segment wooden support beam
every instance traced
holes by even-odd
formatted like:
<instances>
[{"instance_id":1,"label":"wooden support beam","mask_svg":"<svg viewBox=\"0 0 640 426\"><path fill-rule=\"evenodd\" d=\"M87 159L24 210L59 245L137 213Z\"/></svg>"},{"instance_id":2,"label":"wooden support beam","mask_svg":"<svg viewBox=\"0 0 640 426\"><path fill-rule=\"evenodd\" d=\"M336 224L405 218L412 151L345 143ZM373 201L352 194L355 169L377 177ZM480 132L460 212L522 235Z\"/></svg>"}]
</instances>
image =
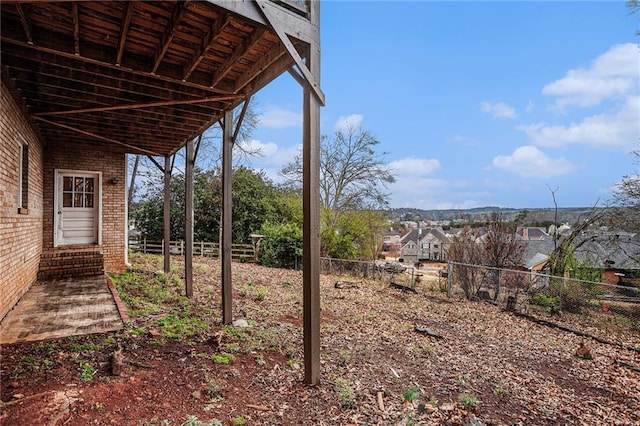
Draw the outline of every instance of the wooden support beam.
<instances>
[{"instance_id":1,"label":"wooden support beam","mask_svg":"<svg viewBox=\"0 0 640 426\"><path fill-rule=\"evenodd\" d=\"M229 15L225 15L221 18L216 19L201 42L198 48L192 57L189 63L184 67L183 81L188 80L191 75L203 59L207 51L216 39L225 29L231 23L231 18Z\"/></svg>"},{"instance_id":2,"label":"wooden support beam","mask_svg":"<svg viewBox=\"0 0 640 426\"><path fill-rule=\"evenodd\" d=\"M232 218L232 158L233 142L232 138L233 118L233 110L229 109L224 112L223 132L222 183L222 232L220 248L221 252L222 268L222 308L223 324L229 324L232 322L232 292L231 269Z\"/></svg>"},{"instance_id":3,"label":"wooden support beam","mask_svg":"<svg viewBox=\"0 0 640 426\"><path fill-rule=\"evenodd\" d=\"M128 144L122 142L114 139L105 137L91 132L86 131L59 123L45 119L41 117L37 117L33 116L34 119L38 121L69 130L111 143L128 148L133 153L135 153L156 156L161 156L161 154L148 150L141 148Z\"/></svg>"},{"instance_id":4,"label":"wooden support beam","mask_svg":"<svg viewBox=\"0 0 640 426\"><path fill-rule=\"evenodd\" d=\"M80 55L80 34L79 36L80 21L78 3L74 2L72 5L73 18L74 24L74 51L75 55Z\"/></svg>"},{"instance_id":5,"label":"wooden support beam","mask_svg":"<svg viewBox=\"0 0 640 426\"><path fill-rule=\"evenodd\" d=\"M319 282L320 268L320 193L319 185L320 179L320 108L321 100L309 84L304 84L303 127L303 321L305 380L306 384L315 385L319 383L320 377L320 288ZM315 81L319 82L320 74L320 55L319 46L312 45L309 49L308 62ZM319 5L315 2L311 2L315 9L314 13L319 13Z\"/></svg>"},{"instance_id":6,"label":"wooden support beam","mask_svg":"<svg viewBox=\"0 0 640 426\"><path fill-rule=\"evenodd\" d=\"M287 51L282 46L277 45L264 55L250 68L241 76L237 79L233 89L233 93L238 93L246 86L268 69L275 63L287 55ZM289 61L289 57L284 60ZM276 78L275 74L272 78Z\"/></svg>"},{"instance_id":7,"label":"wooden support beam","mask_svg":"<svg viewBox=\"0 0 640 426\"><path fill-rule=\"evenodd\" d=\"M147 158L154 163L154 164L163 174L165 171L166 164L164 168L153 156L148 155Z\"/></svg>"},{"instance_id":8,"label":"wooden support beam","mask_svg":"<svg viewBox=\"0 0 640 426\"><path fill-rule=\"evenodd\" d=\"M235 129L233 133L232 139L232 143L235 144L245 116L249 106L252 97L248 97L244 102L242 109L237 121Z\"/></svg>"},{"instance_id":9,"label":"wooden support beam","mask_svg":"<svg viewBox=\"0 0 640 426\"><path fill-rule=\"evenodd\" d=\"M239 60L261 39L266 30L261 28L256 28L252 34L242 45L235 49L233 53L216 69L215 76L211 84L212 87L216 86L229 72L236 63Z\"/></svg>"},{"instance_id":10,"label":"wooden support beam","mask_svg":"<svg viewBox=\"0 0 640 426\"><path fill-rule=\"evenodd\" d=\"M20 16L20 19L28 44L32 45L34 44L32 34L32 25L26 9L27 6L21 4L17 4L16 7L18 12Z\"/></svg>"},{"instance_id":11,"label":"wooden support beam","mask_svg":"<svg viewBox=\"0 0 640 426\"><path fill-rule=\"evenodd\" d=\"M185 295L189 298L193 296L193 244L194 222L194 205L193 201L194 193L194 139L189 139L186 144L185 179L185 273Z\"/></svg>"},{"instance_id":12,"label":"wooden support beam","mask_svg":"<svg viewBox=\"0 0 640 426\"><path fill-rule=\"evenodd\" d=\"M305 78L306 82L309 86L314 94L318 99L320 104L324 105L325 101L325 97L316 78L306 65L289 38L282 25L278 19L278 15L271 9L271 7L266 0L255 0L257 5L272 29L276 32L281 42L285 47L287 51ZM313 7L312 3L309 7Z\"/></svg>"},{"instance_id":13,"label":"wooden support beam","mask_svg":"<svg viewBox=\"0 0 640 426\"><path fill-rule=\"evenodd\" d=\"M135 2L131 1L126 3L125 10L121 26L121 31L116 60L115 65L120 66L124 52L125 47L132 14Z\"/></svg>"},{"instance_id":14,"label":"wooden support beam","mask_svg":"<svg viewBox=\"0 0 640 426\"><path fill-rule=\"evenodd\" d=\"M163 270L165 274L170 273L170 204L170 193L171 167L171 156L166 155L164 158L164 167L163 171L164 175L163 186L163 238L164 244L163 248L164 254L164 264Z\"/></svg>"},{"instance_id":15,"label":"wooden support beam","mask_svg":"<svg viewBox=\"0 0 640 426\"><path fill-rule=\"evenodd\" d=\"M154 61L151 72L155 74L165 55L174 37L180 23L186 11L187 1L178 1L175 6L170 20L167 25L165 31L162 36L161 41L157 48Z\"/></svg>"},{"instance_id":16,"label":"wooden support beam","mask_svg":"<svg viewBox=\"0 0 640 426\"><path fill-rule=\"evenodd\" d=\"M217 96L198 99L171 100L140 103L136 103L121 105L109 106L62 111L34 114L34 116L57 116L61 115L85 113L100 112L138 109L158 107L180 105L197 104L211 102L220 102L238 99L242 97L238 95L231 95L227 96Z\"/></svg>"}]
</instances>

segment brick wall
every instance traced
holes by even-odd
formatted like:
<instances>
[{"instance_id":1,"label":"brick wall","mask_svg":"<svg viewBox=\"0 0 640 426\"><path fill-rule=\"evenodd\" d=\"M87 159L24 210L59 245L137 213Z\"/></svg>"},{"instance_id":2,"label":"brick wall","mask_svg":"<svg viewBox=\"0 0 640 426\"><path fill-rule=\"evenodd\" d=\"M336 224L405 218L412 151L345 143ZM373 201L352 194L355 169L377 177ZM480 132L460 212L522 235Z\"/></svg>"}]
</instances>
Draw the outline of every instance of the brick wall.
<instances>
[{"instance_id":1,"label":"brick wall","mask_svg":"<svg viewBox=\"0 0 640 426\"><path fill-rule=\"evenodd\" d=\"M42 246L43 212L43 176L42 172L43 156L42 144L4 83L1 83L0 118L0 319L3 318L36 279ZM28 166L27 209L19 210L18 190L19 186L18 168L20 147L25 141L28 146Z\"/></svg>"},{"instance_id":2,"label":"brick wall","mask_svg":"<svg viewBox=\"0 0 640 426\"><path fill-rule=\"evenodd\" d=\"M115 272L121 272L125 270L125 212L126 158L125 153L96 150L95 146L73 144L55 141L48 144L45 150L44 181L45 192L43 202L44 224L43 244L45 250L53 248L54 244L54 178L56 169L96 172L102 172L102 244L105 262L105 270ZM117 178L117 183L112 183L113 178Z\"/></svg>"}]
</instances>

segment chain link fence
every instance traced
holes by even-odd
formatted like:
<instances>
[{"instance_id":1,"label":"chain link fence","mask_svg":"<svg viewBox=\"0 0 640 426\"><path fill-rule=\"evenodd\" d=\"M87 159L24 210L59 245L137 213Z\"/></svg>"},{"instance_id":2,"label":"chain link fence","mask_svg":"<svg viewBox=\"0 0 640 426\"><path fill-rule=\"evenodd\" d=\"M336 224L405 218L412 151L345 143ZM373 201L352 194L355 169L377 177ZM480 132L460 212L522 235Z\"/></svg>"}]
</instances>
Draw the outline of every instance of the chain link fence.
<instances>
[{"instance_id":1,"label":"chain link fence","mask_svg":"<svg viewBox=\"0 0 640 426\"><path fill-rule=\"evenodd\" d=\"M594 331L605 337L609 329L616 328L635 334L640 345L640 289L634 285L615 285L566 277L561 277L527 271L505 269L449 262L446 275L447 293L450 298L461 297L468 299L485 301L514 312L545 317L552 316L556 322L568 323L585 333Z\"/></svg>"},{"instance_id":2,"label":"chain link fence","mask_svg":"<svg viewBox=\"0 0 640 426\"><path fill-rule=\"evenodd\" d=\"M345 260L330 258L321 258L321 273L326 275L347 276L354 278L371 279L380 280L391 284L397 287L415 291L416 285L420 283L423 275L420 271L415 268L396 262L382 262L349 260Z\"/></svg>"}]
</instances>

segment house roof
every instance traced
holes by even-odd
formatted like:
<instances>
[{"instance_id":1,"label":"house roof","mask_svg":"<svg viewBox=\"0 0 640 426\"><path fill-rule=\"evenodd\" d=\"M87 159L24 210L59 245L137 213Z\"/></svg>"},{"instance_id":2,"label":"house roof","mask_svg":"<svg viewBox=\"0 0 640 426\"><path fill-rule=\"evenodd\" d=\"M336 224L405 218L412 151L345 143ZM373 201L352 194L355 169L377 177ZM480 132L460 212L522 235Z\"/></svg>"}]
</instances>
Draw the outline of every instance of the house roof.
<instances>
[{"instance_id":1,"label":"house roof","mask_svg":"<svg viewBox=\"0 0 640 426\"><path fill-rule=\"evenodd\" d=\"M307 19L309 3L290 0L249 2L205 1L8 1L2 1L1 20L2 79L23 103L47 144L58 140L99 145L104 149L152 155L172 154L223 116L225 110L233 108L290 67L297 59L289 53L295 49L303 58L311 45L306 42L317 39L317 30ZM296 39L282 38L270 23L268 14L287 14L287 19L277 19L280 25L296 29Z\"/></svg>"},{"instance_id":2,"label":"house roof","mask_svg":"<svg viewBox=\"0 0 640 426\"><path fill-rule=\"evenodd\" d=\"M536 266L542 264L540 263L546 262L549 258L549 256L545 254L539 253L535 253L532 257L526 258L524 260L524 266L528 269L532 269Z\"/></svg>"},{"instance_id":3,"label":"house roof","mask_svg":"<svg viewBox=\"0 0 640 426\"><path fill-rule=\"evenodd\" d=\"M439 240L442 241L448 241L449 239L440 228L423 228L421 229L414 229L412 230L401 238L400 241L404 244L410 241L416 241L424 239L427 235L431 234Z\"/></svg>"}]
</instances>

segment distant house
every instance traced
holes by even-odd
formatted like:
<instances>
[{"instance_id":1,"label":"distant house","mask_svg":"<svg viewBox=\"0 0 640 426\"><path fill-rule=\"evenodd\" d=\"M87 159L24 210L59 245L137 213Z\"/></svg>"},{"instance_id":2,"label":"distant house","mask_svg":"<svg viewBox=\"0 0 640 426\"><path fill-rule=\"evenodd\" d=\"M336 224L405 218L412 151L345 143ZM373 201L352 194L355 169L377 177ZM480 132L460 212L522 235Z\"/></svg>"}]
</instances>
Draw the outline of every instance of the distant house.
<instances>
[{"instance_id":1,"label":"distant house","mask_svg":"<svg viewBox=\"0 0 640 426\"><path fill-rule=\"evenodd\" d=\"M400 256L407 262L413 262L429 260L442 261L446 261L446 254L451 241L449 237L443 232L442 228L438 228L415 229L403 236L399 243L401 243Z\"/></svg>"},{"instance_id":2,"label":"distant house","mask_svg":"<svg viewBox=\"0 0 640 426\"><path fill-rule=\"evenodd\" d=\"M537 227L519 227L516 232L522 240L527 241L546 240L552 237L547 233L545 228Z\"/></svg>"},{"instance_id":3,"label":"distant house","mask_svg":"<svg viewBox=\"0 0 640 426\"><path fill-rule=\"evenodd\" d=\"M381 253L384 255L388 255L393 257L397 257L400 252L401 245L400 241L401 235L399 232L392 229L389 229L384 232L383 238L383 242L381 246Z\"/></svg>"}]
</instances>

